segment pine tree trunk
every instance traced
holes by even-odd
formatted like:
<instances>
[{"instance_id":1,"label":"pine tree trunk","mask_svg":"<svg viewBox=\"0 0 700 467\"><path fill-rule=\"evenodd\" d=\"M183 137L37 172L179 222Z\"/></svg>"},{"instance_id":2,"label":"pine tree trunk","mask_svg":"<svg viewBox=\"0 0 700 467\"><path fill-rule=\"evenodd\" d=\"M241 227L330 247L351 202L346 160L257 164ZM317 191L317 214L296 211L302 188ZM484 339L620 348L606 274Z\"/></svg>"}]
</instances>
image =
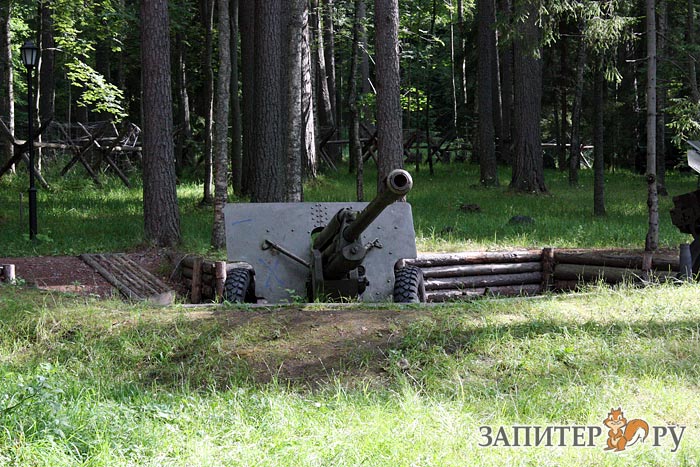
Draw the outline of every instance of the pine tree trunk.
<instances>
[{"instance_id":1,"label":"pine tree trunk","mask_svg":"<svg viewBox=\"0 0 700 467\"><path fill-rule=\"evenodd\" d=\"M204 186L202 204L210 204L214 201L211 193L213 174L213 146L212 142L213 124L213 109L214 105L213 98L214 81L213 70L213 20L214 0L200 0L202 25L204 29L205 35L204 53L202 54L204 75L203 100L203 108L205 120L204 129L204 152L203 156L204 164Z\"/></svg>"},{"instance_id":2,"label":"pine tree trunk","mask_svg":"<svg viewBox=\"0 0 700 467\"><path fill-rule=\"evenodd\" d=\"M338 121L337 117L339 110L336 105L335 99L337 94L336 85L335 41L335 31L333 22L334 4L334 0L323 0L323 17L324 57L327 73L327 84L334 122Z\"/></svg>"},{"instance_id":3,"label":"pine tree trunk","mask_svg":"<svg viewBox=\"0 0 700 467\"><path fill-rule=\"evenodd\" d=\"M574 99L572 110L571 142L569 154L569 185L574 187L578 186L579 180L580 157L581 151L581 126L582 102L584 83L584 74L586 63L586 48L583 36L579 44L579 48L577 54L577 70ZM583 28L579 28L580 33L583 34Z\"/></svg>"},{"instance_id":4,"label":"pine tree trunk","mask_svg":"<svg viewBox=\"0 0 700 467\"><path fill-rule=\"evenodd\" d=\"M700 102L700 91L698 87L696 65L696 59L694 54L689 54L688 61L688 79L691 91L691 95L695 103ZM695 0L687 0L686 26L685 35L685 43L691 45L695 45L694 39L695 35L695 11L694 4Z\"/></svg>"},{"instance_id":5,"label":"pine tree trunk","mask_svg":"<svg viewBox=\"0 0 700 467\"><path fill-rule=\"evenodd\" d=\"M403 167L402 120L402 112L400 102L399 48L398 39L399 13L398 0L375 0L375 32L377 107L378 155L377 191L382 192L385 188L384 181L392 170Z\"/></svg>"},{"instance_id":6,"label":"pine tree trunk","mask_svg":"<svg viewBox=\"0 0 700 467\"><path fill-rule=\"evenodd\" d=\"M175 44L177 61L176 68L176 74L174 82L176 86L179 104L177 107L177 120L180 127L180 131L177 136L177 141L175 151L177 168L179 172L186 166L192 166L193 162L189 148L192 137L191 117L189 95L187 88L187 71L183 33L179 32L175 34Z\"/></svg>"},{"instance_id":7,"label":"pine tree trunk","mask_svg":"<svg viewBox=\"0 0 700 467\"><path fill-rule=\"evenodd\" d=\"M241 71L242 93L242 176L241 195L251 195L253 190L252 182L256 162L254 140L255 112L255 77L254 68L256 52L255 45L255 16L256 0L247 0L240 3L239 8L239 21L241 44Z\"/></svg>"},{"instance_id":8,"label":"pine tree trunk","mask_svg":"<svg viewBox=\"0 0 700 467\"><path fill-rule=\"evenodd\" d=\"M167 0L152 0L141 4L141 41L143 128L143 187L145 238L159 246L175 246L180 240L180 224L176 188L173 140L169 25Z\"/></svg>"},{"instance_id":9,"label":"pine tree trunk","mask_svg":"<svg viewBox=\"0 0 700 467\"><path fill-rule=\"evenodd\" d=\"M41 4L41 51L39 75L39 121L44 121L53 118L55 106L54 54L55 44L53 30L53 24L51 4L49 0L43 0Z\"/></svg>"},{"instance_id":10,"label":"pine tree trunk","mask_svg":"<svg viewBox=\"0 0 700 467\"><path fill-rule=\"evenodd\" d=\"M513 45L511 41L507 41L499 45L500 59L501 87L501 114L502 118L500 139L501 141L501 160L507 163L512 163L513 159L513 139L512 135L513 117ZM503 21L510 25L512 14L512 0L500 0L500 9L503 16Z\"/></svg>"},{"instance_id":11,"label":"pine tree trunk","mask_svg":"<svg viewBox=\"0 0 700 467\"><path fill-rule=\"evenodd\" d=\"M286 52L282 20L283 0L268 0L256 2L255 17L255 87L265 92L255 92L254 113L253 155L256 159L253 175L251 202L278 202L286 199L285 160L285 122L287 115L285 104L286 89L282 65Z\"/></svg>"},{"instance_id":12,"label":"pine tree trunk","mask_svg":"<svg viewBox=\"0 0 700 467\"><path fill-rule=\"evenodd\" d=\"M358 96L358 86L360 58L360 43L361 39L364 35L364 27L363 23L365 11L364 0L354 0L354 16L352 49L350 69L350 75L348 83L349 88L348 95L348 105L350 112L349 142L350 162L351 171L356 172L356 193L357 201L363 201L364 197L363 163L362 152L362 146L360 138L360 120Z\"/></svg>"},{"instance_id":13,"label":"pine tree trunk","mask_svg":"<svg viewBox=\"0 0 700 467\"><path fill-rule=\"evenodd\" d=\"M657 106L656 97L656 69L657 65L655 0L646 0L646 20L647 54L647 130L646 176L648 188L647 204L649 209L649 226L645 243L645 251L654 251L658 249L658 239L659 221L656 170L656 110Z\"/></svg>"},{"instance_id":14,"label":"pine tree trunk","mask_svg":"<svg viewBox=\"0 0 700 467\"><path fill-rule=\"evenodd\" d=\"M216 102L213 146L214 152L214 217L211 244L214 248L223 248L226 242L225 237L225 226L223 210L227 200L229 158L228 157L228 131L230 100L231 64L231 33L229 17L229 0L218 0L218 44L219 64L216 85Z\"/></svg>"},{"instance_id":15,"label":"pine tree trunk","mask_svg":"<svg viewBox=\"0 0 700 467\"><path fill-rule=\"evenodd\" d=\"M318 114L317 112L319 128L324 132L334 126L332 105L328 85L328 72L324 52L324 46L321 8L318 0L311 0L312 8L311 20L313 29L313 35L315 39L315 43L312 49L315 62L316 75L315 80L317 104Z\"/></svg>"},{"instance_id":16,"label":"pine tree trunk","mask_svg":"<svg viewBox=\"0 0 700 467\"><path fill-rule=\"evenodd\" d=\"M231 159L232 185L235 193L239 195L242 193L242 179L243 175L242 152L242 133L241 110L239 95L239 62L238 57L239 37L238 16L239 0L230 0L230 15L229 15L231 35L231 48L230 52L231 60L231 81L230 85L231 107L230 106L232 139L231 150Z\"/></svg>"},{"instance_id":17,"label":"pine tree trunk","mask_svg":"<svg viewBox=\"0 0 700 467\"><path fill-rule=\"evenodd\" d=\"M594 75L594 94L593 98L594 102L593 108L594 142L594 216L605 216L606 212L605 207L605 184L604 139L605 85L604 66L601 58L597 58Z\"/></svg>"},{"instance_id":18,"label":"pine tree trunk","mask_svg":"<svg viewBox=\"0 0 700 467\"><path fill-rule=\"evenodd\" d=\"M666 115L665 111L667 94L667 87L665 81L662 80L658 85L657 96L656 140L657 144L656 153L657 191L660 196L668 196L668 192L665 185L666 165L666 134L665 130L666 126ZM657 63L664 63L664 59L666 54L666 39L668 32L667 0L660 0L658 12L658 25L659 31L657 39Z\"/></svg>"},{"instance_id":19,"label":"pine tree trunk","mask_svg":"<svg viewBox=\"0 0 700 467\"><path fill-rule=\"evenodd\" d=\"M495 18L494 4L493 0L477 0L477 17L478 31L477 48L479 53L477 66L478 80L478 117L480 183L485 186L498 186L498 179L495 146L495 133L494 122L495 104L493 100L494 92L493 88L496 84L494 73L494 60L496 55Z\"/></svg>"},{"instance_id":20,"label":"pine tree trunk","mask_svg":"<svg viewBox=\"0 0 700 467\"><path fill-rule=\"evenodd\" d=\"M536 22L538 17L539 9L539 2L531 0L525 5L527 17L521 27L521 36L514 46L514 162L511 182L510 186L512 190L533 193L539 193L547 191L544 181L540 123L541 115L542 81L542 60L536 56L536 52L539 45L540 33Z\"/></svg>"},{"instance_id":21,"label":"pine tree trunk","mask_svg":"<svg viewBox=\"0 0 700 467\"><path fill-rule=\"evenodd\" d=\"M566 170L567 155L566 146L568 138L568 88L567 84L569 80L568 57L568 40L564 35L566 31L563 21L560 26L560 32L562 35L559 45L560 57L560 64L558 82L557 86L559 98L559 119L560 123L559 128L559 137L557 144L558 168L562 171Z\"/></svg>"},{"instance_id":22,"label":"pine tree trunk","mask_svg":"<svg viewBox=\"0 0 700 467\"><path fill-rule=\"evenodd\" d=\"M12 33L10 20L12 13L12 0L2 0L0 3L0 87L0 114L8 119L6 122L10 131L14 136L15 121L14 98L14 76L12 62L12 50L11 43ZM2 140L0 152L0 164L3 164L14 156L14 151L12 143L8 140ZM10 170L14 173L14 165Z\"/></svg>"},{"instance_id":23,"label":"pine tree trunk","mask_svg":"<svg viewBox=\"0 0 700 467\"><path fill-rule=\"evenodd\" d=\"M287 56L288 77L287 82L287 116L286 121L287 125L286 170L286 202L302 202L302 156L304 133L302 105L303 85L302 58L306 0L289 0L290 11L289 24L289 43L290 47Z\"/></svg>"}]
</instances>

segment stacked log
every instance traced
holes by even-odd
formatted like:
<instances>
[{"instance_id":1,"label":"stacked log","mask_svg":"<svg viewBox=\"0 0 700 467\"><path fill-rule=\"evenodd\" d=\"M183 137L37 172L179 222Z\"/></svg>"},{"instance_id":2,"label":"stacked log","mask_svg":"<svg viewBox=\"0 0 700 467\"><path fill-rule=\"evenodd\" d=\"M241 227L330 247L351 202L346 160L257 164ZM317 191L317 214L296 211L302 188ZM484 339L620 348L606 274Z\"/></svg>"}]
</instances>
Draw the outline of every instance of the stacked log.
<instances>
[{"instance_id":1,"label":"stacked log","mask_svg":"<svg viewBox=\"0 0 700 467\"><path fill-rule=\"evenodd\" d=\"M198 256L186 256L178 261L176 271L178 271L184 283L190 291L190 299L191 303L200 303L205 300L209 300L213 301L220 300L223 295L224 285L226 278L226 262L222 261L210 261Z\"/></svg>"},{"instance_id":2,"label":"stacked log","mask_svg":"<svg viewBox=\"0 0 700 467\"><path fill-rule=\"evenodd\" d=\"M15 283L16 278L15 273L15 264L0 264L0 282L8 283L12 284Z\"/></svg>"},{"instance_id":3,"label":"stacked log","mask_svg":"<svg viewBox=\"0 0 700 467\"><path fill-rule=\"evenodd\" d=\"M539 294L542 290L545 274L543 273L542 250L522 250L505 252L480 252L433 254L420 254L417 259L404 261L408 265L414 265L422 269L425 283L427 301L439 302L485 295L503 295L507 296Z\"/></svg>"},{"instance_id":4,"label":"stacked log","mask_svg":"<svg viewBox=\"0 0 700 467\"><path fill-rule=\"evenodd\" d=\"M661 281L676 277L680 269L678 256L640 252L565 250L558 250L553 253L554 264L553 283L554 290L566 291L574 289L582 283L598 282L602 281L609 284L617 284L623 282Z\"/></svg>"}]
</instances>

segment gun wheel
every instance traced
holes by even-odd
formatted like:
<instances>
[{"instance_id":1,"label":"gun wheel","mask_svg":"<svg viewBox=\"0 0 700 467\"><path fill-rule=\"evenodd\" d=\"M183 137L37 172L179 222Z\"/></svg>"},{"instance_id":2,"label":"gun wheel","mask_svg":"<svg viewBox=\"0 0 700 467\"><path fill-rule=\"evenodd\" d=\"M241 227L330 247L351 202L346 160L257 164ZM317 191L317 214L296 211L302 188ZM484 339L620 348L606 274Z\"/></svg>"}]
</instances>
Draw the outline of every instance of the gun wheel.
<instances>
[{"instance_id":1,"label":"gun wheel","mask_svg":"<svg viewBox=\"0 0 700 467\"><path fill-rule=\"evenodd\" d=\"M242 303L254 301L255 296L254 289L253 273L251 270L243 268L235 268L227 272L227 277L224 286L223 300L233 303Z\"/></svg>"},{"instance_id":2,"label":"gun wheel","mask_svg":"<svg viewBox=\"0 0 700 467\"><path fill-rule=\"evenodd\" d=\"M396 269L395 273L395 278L393 296L394 303L422 303L426 301L425 296L425 288L423 274L420 268L413 266L407 266Z\"/></svg>"}]
</instances>

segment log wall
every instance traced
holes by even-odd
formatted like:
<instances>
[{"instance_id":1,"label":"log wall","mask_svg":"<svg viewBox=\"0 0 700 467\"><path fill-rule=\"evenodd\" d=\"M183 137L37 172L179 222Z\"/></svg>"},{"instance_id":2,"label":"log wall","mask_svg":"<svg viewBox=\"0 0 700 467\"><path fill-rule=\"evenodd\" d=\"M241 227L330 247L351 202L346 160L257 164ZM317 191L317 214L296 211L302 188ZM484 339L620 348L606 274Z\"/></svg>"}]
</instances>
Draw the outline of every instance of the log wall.
<instances>
[{"instance_id":1,"label":"log wall","mask_svg":"<svg viewBox=\"0 0 700 467\"><path fill-rule=\"evenodd\" d=\"M639 251L622 250L578 250L545 248L534 250L519 250L500 252L437 253L421 254L416 259L402 260L401 264L421 267L425 281L427 302L441 302L488 295L503 296L536 295L549 291L568 291L575 290L588 283L604 282L610 284L617 284L621 282L640 283L651 281L661 281L677 277L679 269L679 256L673 253L651 254ZM186 256L173 259L182 282L189 290L192 303L220 300L223 294L227 263L206 260L200 257Z\"/></svg>"},{"instance_id":2,"label":"log wall","mask_svg":"<svg viewBox=\"0 0 700 467\"><path fill-rule=\"evenodd\" d=\"M523 250L503 252L482 252L421 254L415 260L405 260L403 264L419 266L424 274L427 300L438 302L461 299L484 295L534 295L549 291L574 291L583 284L597 282L616 284L623 282L642 283L646 281L660 281L676 277L679 270L679 258L670 253L654 254L633 251L605 250L561 250L546 248L541 250Z\"/></svg>"}]
</instances>

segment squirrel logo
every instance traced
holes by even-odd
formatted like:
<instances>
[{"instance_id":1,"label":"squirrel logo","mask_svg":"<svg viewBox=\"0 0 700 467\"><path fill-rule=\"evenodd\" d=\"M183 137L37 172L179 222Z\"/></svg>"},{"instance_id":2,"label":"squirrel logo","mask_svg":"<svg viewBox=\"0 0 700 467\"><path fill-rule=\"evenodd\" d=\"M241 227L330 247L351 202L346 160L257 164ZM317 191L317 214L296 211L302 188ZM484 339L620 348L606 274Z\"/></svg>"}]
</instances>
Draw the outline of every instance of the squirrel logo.
<instances>
[{"instance_id":1,"label":"squirrel logo","mask_svg":"<svg viewBox=\"0 0 700 467\"><path fill-rule=\"evenodd\" d=\"M626 446L632 445L640 439L644 441L649 433L649 425L643 420L639 419L635 419L628 421L624 416L622 409L619 406L618 409L612 409L603 423L606 427L610 428L608 435L607 446L604 450L614 450L617 452L625 450Z\"/></svg>"}]
</instances>

